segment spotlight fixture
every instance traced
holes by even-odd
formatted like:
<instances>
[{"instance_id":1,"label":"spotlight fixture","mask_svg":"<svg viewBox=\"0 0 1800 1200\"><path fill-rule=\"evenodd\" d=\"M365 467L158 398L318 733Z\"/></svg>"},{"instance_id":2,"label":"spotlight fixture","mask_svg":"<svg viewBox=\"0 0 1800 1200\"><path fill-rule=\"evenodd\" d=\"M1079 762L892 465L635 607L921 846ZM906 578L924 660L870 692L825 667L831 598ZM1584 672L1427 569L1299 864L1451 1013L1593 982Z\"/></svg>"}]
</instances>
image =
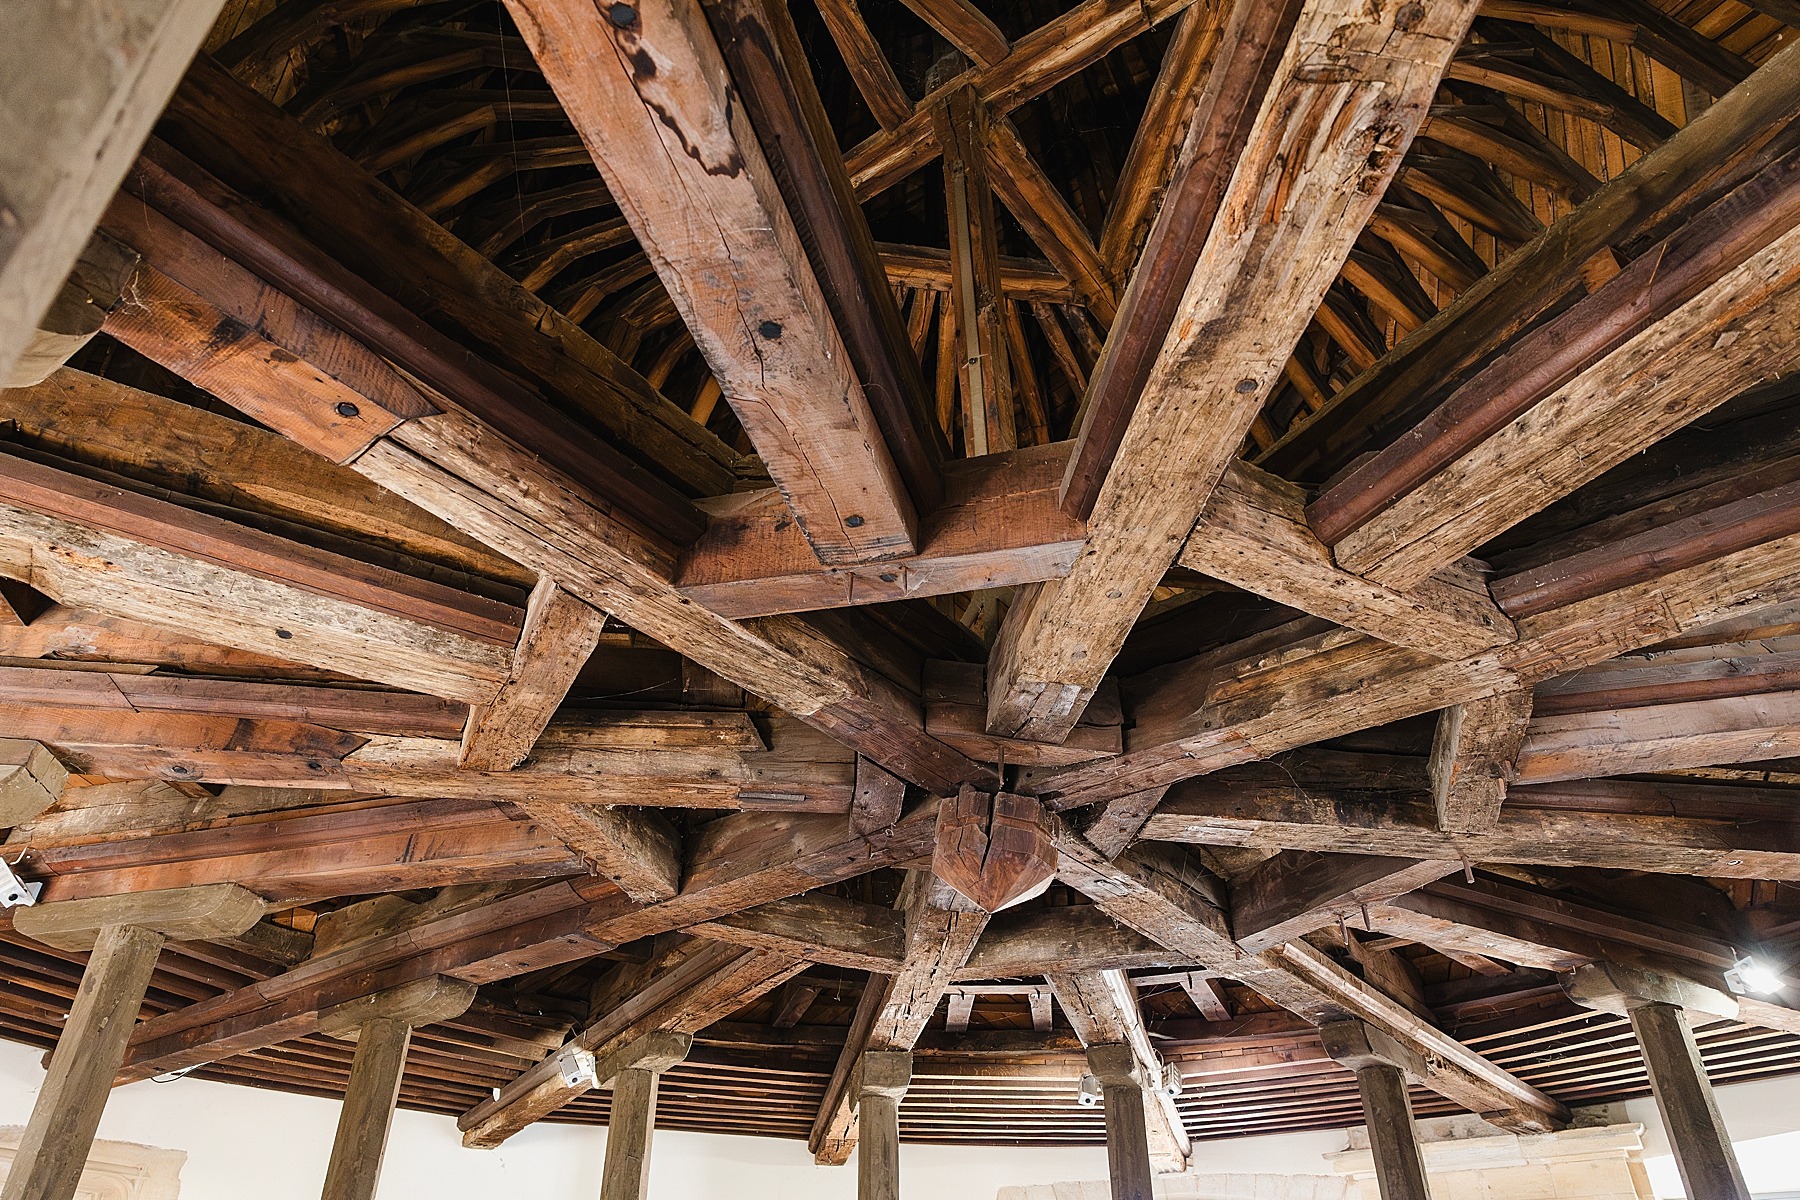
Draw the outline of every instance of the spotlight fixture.
<instances>
[{"instance_id":1,"label":"spotlight fixture","mask_svg":"<svg viewBox=\"0 0 1800 1200\"><path fill-rule=\"evenodd\" d=\"M1103 1086L1096 1076L1088 1074L1082 1076L1079 1086L1077 1101L1080 1106L1090 1108L1100 1105L1103 1097Z\"/></svg>"},{"instance_id":2,"label":"spotlight fixture","mask_svg":"<svg viewBox=\"0 0 1800 1200\"><path fill-rule=\"evenodd\" d=\"M1745 956L1734 963L1723 975L1729 990L1735 994L1771 995L1782 990L1785 983L1776 970L1752 956Z\"/></svg>"},{"instance_id":3,"label":"spotlight fixture","mask_svg":"<svg viewBox=\"0 0 1800 1200\"><path fill-rule=\"evenodd\" d=\"M35 905L43 886L42 882L27 882L19 878L13 869L13 865L0 858L0 907L9 908Z\"/></svg>"},{"instance_id":4,"label":"spotlight fixture","mask_svg":"<svg viewBox=\"0 0 1800 1200\"><path fill-rule=\"evenodd\" d=\"M1162 1068L1161 1079L1161 1092L1170 1099L1178 1098L1184 1090L1185 1081L1177 1064L1173 1063L1165 1063Z\"/></svg>"},{"instance_id":5,"label":"spotlight fixture","mask_svg":"<svg viewBox=\"0 0 1800 1200\"><path fill-rule=\"evenodd\" d=\"M559 1051L556 1058L556 1063L561 1080L567 1087L597 1087L599 1083L594 1055L582 1047L570 1045Z\"/></svg>"}]
</instances>

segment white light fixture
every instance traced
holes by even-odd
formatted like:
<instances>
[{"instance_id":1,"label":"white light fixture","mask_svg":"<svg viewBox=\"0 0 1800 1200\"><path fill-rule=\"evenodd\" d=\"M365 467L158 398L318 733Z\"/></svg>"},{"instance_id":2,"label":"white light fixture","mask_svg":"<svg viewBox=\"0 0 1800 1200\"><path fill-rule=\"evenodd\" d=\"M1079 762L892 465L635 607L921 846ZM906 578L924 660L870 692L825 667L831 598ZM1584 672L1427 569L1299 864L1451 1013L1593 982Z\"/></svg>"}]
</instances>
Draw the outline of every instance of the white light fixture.
<instances>
[{"instance_id":1,"label":"white light fixture","mask_svg":"<svg viewBox=\"0 0 1800 1200\"><path fill-rule=\"evenodd\" d=\"M9 908L35 905L43 886L42 882L27 882L19 878L12 866L0 857L0 907Z\"/></svg>"},{"instance_id":2,"label":"white light fixture","mask_svg":"<svg viewBox=\"0 0 1800 1200\"><path fill-rule=\"evenodd\" d=\"M1099 1106L1103 1097L1103 1086L1096 1076L1088 1074L1082 1076L1079 1086L1077 1101L1080 1106L1089 1108Z\"/></svg>"},{"instance_id":3,"label":"white light fixture","mask_svg":"<svg viewBox=\"0 0 1800 1200\"><path fill-rule=\"evenodd\" d=\"M1178 1098L1184 1090L1185 1081L1177 1064L1173 1063L1165 1063L1162 1070L1161 1087L1162 1093L1170 1099Z\"/></svg>"},{"instance_id":4,"label":"white light fixture","mask_svg":"<svg viewBox=\"0 0 1800 1200\"><path fill-rule=\"evenodd\" d=\"M1735 994L1771 995L1782 990L1784 982L1781 976L1772 968L1750 955L1737 960L1723 975L1729 989Z\"/></svg>"},{"instance_id":5,"label":"white light fixture","mask_svg":"<svg viewBox=\"0 0 1800 1200\"><path fill-rule=\"evenodd\" d=\"M595 1058L591 1052L581 1047L572 1045L563 1047L557 1054L556 1063L560 1077L565 1086L593 1088L599 1086Z\"/></svg>"}]
</instances>

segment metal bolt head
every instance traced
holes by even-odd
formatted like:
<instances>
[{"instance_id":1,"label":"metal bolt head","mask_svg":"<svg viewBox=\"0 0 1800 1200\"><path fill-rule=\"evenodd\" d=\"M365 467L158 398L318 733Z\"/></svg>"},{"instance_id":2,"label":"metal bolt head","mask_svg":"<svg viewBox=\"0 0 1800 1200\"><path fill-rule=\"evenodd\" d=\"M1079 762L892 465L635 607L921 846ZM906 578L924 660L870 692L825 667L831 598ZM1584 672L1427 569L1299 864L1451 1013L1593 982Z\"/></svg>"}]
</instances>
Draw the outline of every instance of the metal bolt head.
<instances>
[{"instance_id":1,"label":"metal bolt head","mask_svg":"<svg viewBox=\"0 0 1800 1200\"><path fill-rule=\"evenodd\" d=\"M633 5L622 3L612 5L606 10L608 18L615 27L622 28L627 28L636 24L638 20L638 13Z\"/></svg>"},{"instance_id":2,"label":"metal bolt head","mask_svg":"<svg viewBox=\"0 0 1800 1200\"><path fill-rule=\"evenodd\" d=\"M344 401L336 404L335 410L339 416L347 418L354 418L360 415L359 407L352 402Z\"/></svg>"}]
</instances>

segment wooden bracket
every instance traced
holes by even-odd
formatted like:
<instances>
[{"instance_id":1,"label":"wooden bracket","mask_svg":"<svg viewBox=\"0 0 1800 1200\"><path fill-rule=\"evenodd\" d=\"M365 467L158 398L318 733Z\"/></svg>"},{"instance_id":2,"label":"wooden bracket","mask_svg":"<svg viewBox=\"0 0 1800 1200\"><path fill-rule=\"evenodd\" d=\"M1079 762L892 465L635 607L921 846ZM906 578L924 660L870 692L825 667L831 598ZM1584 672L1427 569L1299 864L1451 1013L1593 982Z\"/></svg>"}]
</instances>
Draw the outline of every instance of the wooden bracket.
<instances>
[{"instance_id":1,"label":"wooden bracket","mask_svg":"<svg viewBox=\"0 0 1800 1200\"><path fill-rule=\"evenodd\" d=\"M113 926L131 926L153 930L174 941L196 941L238 936L257 923L268 909L268 901L235 883L210 885L57 901L16 909L13 916L14 929L57 950L92 950L102 929Z\"/></svg>"},{"instance_id":2,"label":"wooden bracket","mask_svg":"<svg viewBox=\"0 0 1800 1200\"><path fill-rule=\"evenodd\" d=\"M965 784L956 797L945 798L940 807L933 870L938 877L984 911L995 912L1042 889L1054 876L1057 859L1042 804L1034 798L1007 793L986 793Z\"/></svg>"}]
</instances>

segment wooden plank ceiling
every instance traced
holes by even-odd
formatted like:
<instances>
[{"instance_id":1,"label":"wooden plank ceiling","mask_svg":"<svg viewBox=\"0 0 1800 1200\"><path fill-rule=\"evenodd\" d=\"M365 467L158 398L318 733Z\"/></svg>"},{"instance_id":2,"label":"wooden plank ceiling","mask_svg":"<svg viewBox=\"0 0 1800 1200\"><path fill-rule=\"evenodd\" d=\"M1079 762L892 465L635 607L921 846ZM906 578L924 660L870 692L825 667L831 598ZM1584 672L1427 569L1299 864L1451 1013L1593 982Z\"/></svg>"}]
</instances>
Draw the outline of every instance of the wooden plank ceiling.
<instances>
[{"instance_id":1,"label":"wooden plank ceiling","mask_svg":"<svg viewBox=\"0 0 1800 1200\"><path fill-rule=\"evenodd\" d=\"M1357 1123L1355 1081L1321 1049L1316 1025L1355 1016L1435 1064L1414 1105L1532 1131L1648 1087L1626 1023L1568 1002L1556 974L1603 959L1711 980L1750 950L1797 982L1698 1033L1715 1081L1800 1071L1800 676L1800 33L1786 0L1145 0L706 0L333 3L229 0L0 404L0 739L9 857L54 900L231 881L272 901L275 914L241 938L165 951L125 1062L126 1079L176 1070L333 1096L350 1064L318 1014L369 992L443 974L480 987L473 1008L415 1035L402 1102L458 1117L470 1145L495 1145L536 1119L605 1122L607 1095L563 1086L547 1057L569 1038L602 1055L655 1031L696 1037L657 1110L668 1126L793 1137L840 1164L855 1144L853 1068L864 1049L914 1051L901 1134L911 1141L1043 1144L1103 1141L1099 1114L1074 1102L1087 1043L1127 1042L1148 1072L1176 1063L1187 1090L1145 1099L1159 1164L1178 1167L1199 1139ZM990 914L932 873L945 796L965 826L995 792L1056 858L1049 889ZM50 1045L84 956L34 943L0 917L0 1034Z\"/></svg>"}]
</instances>

